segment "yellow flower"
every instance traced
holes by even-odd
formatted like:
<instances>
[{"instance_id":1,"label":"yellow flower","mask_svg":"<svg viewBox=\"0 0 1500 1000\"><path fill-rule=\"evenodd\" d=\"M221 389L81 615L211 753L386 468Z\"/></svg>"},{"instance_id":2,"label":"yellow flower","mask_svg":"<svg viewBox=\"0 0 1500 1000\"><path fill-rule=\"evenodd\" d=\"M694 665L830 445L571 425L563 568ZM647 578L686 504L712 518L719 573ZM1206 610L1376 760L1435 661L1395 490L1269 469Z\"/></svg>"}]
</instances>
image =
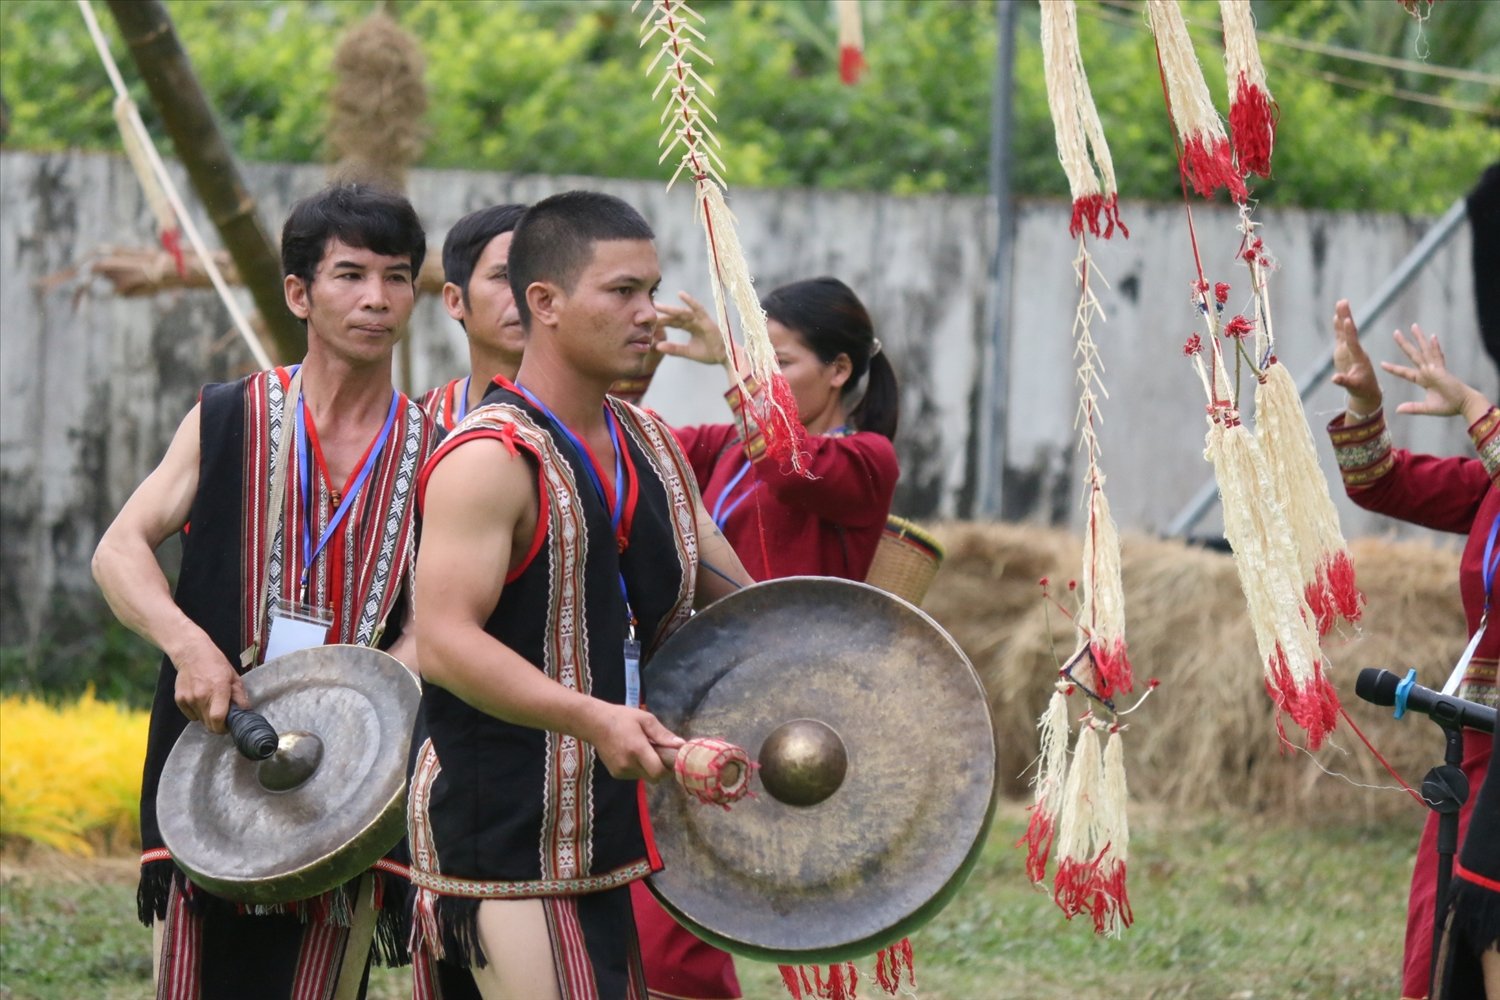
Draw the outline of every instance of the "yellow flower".
<instances>
[{"instance_id":1,"label":"yellow flower","mask_svg":"<svg viewBox=\"0 0 1500 1000\"><path fill-rule=\"evenodd\" d=\"M91 689L71 705L55 706L29 696L0 698L0 838L18 838L75 854L92 855L96 845L136 844L141 779L149 714L97 699Z\"/></svg>"}]
</instances>

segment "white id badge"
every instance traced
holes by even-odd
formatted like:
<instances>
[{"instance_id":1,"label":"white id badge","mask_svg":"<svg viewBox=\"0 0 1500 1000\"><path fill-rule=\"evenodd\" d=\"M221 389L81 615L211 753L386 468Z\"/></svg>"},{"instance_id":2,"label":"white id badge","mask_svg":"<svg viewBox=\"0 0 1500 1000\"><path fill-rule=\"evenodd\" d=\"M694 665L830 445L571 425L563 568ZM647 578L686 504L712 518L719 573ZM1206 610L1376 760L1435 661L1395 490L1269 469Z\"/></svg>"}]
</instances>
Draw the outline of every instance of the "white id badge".
<instances>
[{"instance_id":1,"label":"white id badge","mask_svg":"<svg viewBox=\"0 0 1500 1000\"><path fill-rule=\"evenodd\" d=\"M636 708L640 707L640 642L634 638L625 640L624 647L625 689L625 699L624 703L627 707Z\"/></svg>"},{"instance_id":2,"label":"white id badge","mask_svg":"<svg viewBox=\"0 0 1500 1000\"><path fill-rule=\"evenodd\" d=\"M332 625L332 616L328 611L303 604L282 600L277 601L271 611L270 624L266 653L262 662L268 662L282 655L299 650L327 644L328 632Z\"/></svg>"}]
</instances>

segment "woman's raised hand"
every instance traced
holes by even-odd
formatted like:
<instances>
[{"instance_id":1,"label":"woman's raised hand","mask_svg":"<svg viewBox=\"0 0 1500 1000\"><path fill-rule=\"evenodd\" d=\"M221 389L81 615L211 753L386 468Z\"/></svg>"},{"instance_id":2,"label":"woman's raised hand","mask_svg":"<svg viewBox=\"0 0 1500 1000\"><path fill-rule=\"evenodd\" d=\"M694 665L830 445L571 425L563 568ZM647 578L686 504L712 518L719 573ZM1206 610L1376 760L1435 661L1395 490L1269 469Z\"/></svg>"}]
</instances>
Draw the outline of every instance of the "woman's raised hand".
<instances>
[{"instance_id":1,"label":"woman's raised hand","mask_svg":"<svg viewBox=\"0 0 1500 1000\"><path fill-rule=\"evenodd\" d=\"M682 330L690 335L686 342L676 342L662 338L656 342L656 350L663 354L684 358L706 364L723 364L726 359L720 329L704 306L685 291L678 294L685 306L676 306L657 303L658 331L668 327Z\"/></svg>"},{"instance_id":2,"label":"woman's raised hand","mask_svg":"<svg viewBox=\"0 0 1500 1000\"><path fill-rule=\"evenodd\" d=\"M1445 357L1436 335L1426 336L1418 324L1412 324L1409 337L1398 329L1394 333L1394 340L1410 362L1410 367L1382 361L1382 369L1427 390L1424 400L1400 403L1396 412L1425 415L1447 416L1472 413L1470 421L1477 420L1489 407L1488 401L1476 390L1466 384L1447 369Z\"/></svg>"},{"instance_id":3,"label":"woman's raised hand","mask_svg":"<svg viewBox=\"0 0 1500 1000\"><path fill-rule=\"evenodd\" d=\"M1347 407L1351 412L1363 416L1373 415L1382 405L1382 393L1372 361L1360 343L1358 331L1353 320L1348 300L1338 300L1333 321L1335 338L1334 357L1335 372L1331 381L1344 389L1348 397Z\"/></svg>"}]
</instances>

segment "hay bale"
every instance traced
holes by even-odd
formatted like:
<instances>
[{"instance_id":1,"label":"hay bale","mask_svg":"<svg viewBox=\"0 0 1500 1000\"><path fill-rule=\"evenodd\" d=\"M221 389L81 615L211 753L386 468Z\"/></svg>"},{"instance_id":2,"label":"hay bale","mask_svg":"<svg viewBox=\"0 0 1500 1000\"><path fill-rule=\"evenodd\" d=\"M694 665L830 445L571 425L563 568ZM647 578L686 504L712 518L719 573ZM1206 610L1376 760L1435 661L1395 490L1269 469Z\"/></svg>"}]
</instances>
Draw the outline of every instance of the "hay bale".
<instances>
[{"instance_id":1,"label":"hay bale","mask_svg":"<svg viewBox=\"0 0 1500 1000\"><path fill-rule=\"evenodd\" d=\"M1135 536L1122 541L1128 641L1138 683L1156 676L1162 688L1132 717L1126 747L1132 798L1173 808L1220 811L1290 811L1332 820L1371 819L1402 813L1418 815L1405 793L1363 789L1326 774L1306 753L1286 751L1276 735L1273 706L1267 696L1236 572L1230 556L1183 543ZM1060 530L1031 525L950 523L931 529L949 553L924 605L968 653L985 684L994 714L1003 792L1027 795L1026 771L1036 751L1035 725L1061 660L1074 650L1073 626L1054 608L1048 611L1037 583L1044 575L1061 582L1076 575L1081 558L1080 539ZM1398 721L1353 695L1354 678L1361 667L1417 668L1424 683L1439 686L1465 643L1465 624L1457 593L1457 553L1420 543L1365 539L1351 546L1359 581L1369 601L1363 630L1325 643L1332 679L1351 716L1408 781L1415 783L1442 755L1439 731L1419 718ZM1316 761L1362 784L1395 784L1343 721Z\"/></svg>"}]
</instances>

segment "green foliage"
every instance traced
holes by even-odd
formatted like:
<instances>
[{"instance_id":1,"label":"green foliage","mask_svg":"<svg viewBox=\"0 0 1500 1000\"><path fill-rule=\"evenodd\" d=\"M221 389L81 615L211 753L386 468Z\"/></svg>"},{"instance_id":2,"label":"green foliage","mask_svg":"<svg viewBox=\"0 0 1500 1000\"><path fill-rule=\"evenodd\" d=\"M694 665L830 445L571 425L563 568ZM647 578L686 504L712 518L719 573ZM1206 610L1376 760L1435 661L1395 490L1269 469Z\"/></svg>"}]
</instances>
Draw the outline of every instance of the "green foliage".
<instances>
[{"instance_id":1,"label":"green foliage","mask_svg":"<svg viewBox=\"0 0 1500 1000\"><path fill-rule=\"evenodd\" d=\"M887 0L863 5L869 71L855 88L840 84L832 4L783 0L699 0L714 66L698 66L718 94L712 99L732 185L975 193L988 187L991 98L996 46L993 5L965 0ZM639 18L624 1L400 0L386 6L425 47L430 96L426 166L666 179L672 166L657 164L660 101L644 71L655 51L638 46ZM1500 93L1492 86L1339 60L1267 42L1261 46L1281 114L1274 177L1256 190L1267 203L1346 209L1440 212L1500 153ZM249 160L308 161L322 159L332 56L341 31L376 9L376 4L309 0L167 0L178 31L237 152ZM42 0L12 0L0 6L0 90L10 105L8 144L25 148L117 149L108 85L73 4ZM1125 197L1180 198L1175 158L1151 40L1138 10L1086 1L1079 5L1082 48ZM1447 2L1420 24L1389 0L1256 1L1256 14L1263 31L1402 58L1500 73L1500 4ZM1027 2L1019 18L1012 176L1018 195L1065 195L1045 99L1036 6ZM1201 63L1222 109L1224 85L1214 2L1186 0ZM1428 106L1392 94L1397 89L1488 111L1484 113ZM142 85L131 84L149 124L157 126ZM126 80L140 77L115 37Z\"/></svg>"},{"instance_id":2,"label":"green foliage","mask_svg":"<svg viewBox=\"0 0 1500 1000\"><path fill-rule=\"evenodd\" d=\"M92 688L100 699L140 708L150 707L162 654L117 621L106 609L99 609L92 617L76 608L60 607L46 619L51 623L48 633L30 646L0 646L0 693L39 696L58 701L72 700Z\"/></svg>"}]
</instances>

